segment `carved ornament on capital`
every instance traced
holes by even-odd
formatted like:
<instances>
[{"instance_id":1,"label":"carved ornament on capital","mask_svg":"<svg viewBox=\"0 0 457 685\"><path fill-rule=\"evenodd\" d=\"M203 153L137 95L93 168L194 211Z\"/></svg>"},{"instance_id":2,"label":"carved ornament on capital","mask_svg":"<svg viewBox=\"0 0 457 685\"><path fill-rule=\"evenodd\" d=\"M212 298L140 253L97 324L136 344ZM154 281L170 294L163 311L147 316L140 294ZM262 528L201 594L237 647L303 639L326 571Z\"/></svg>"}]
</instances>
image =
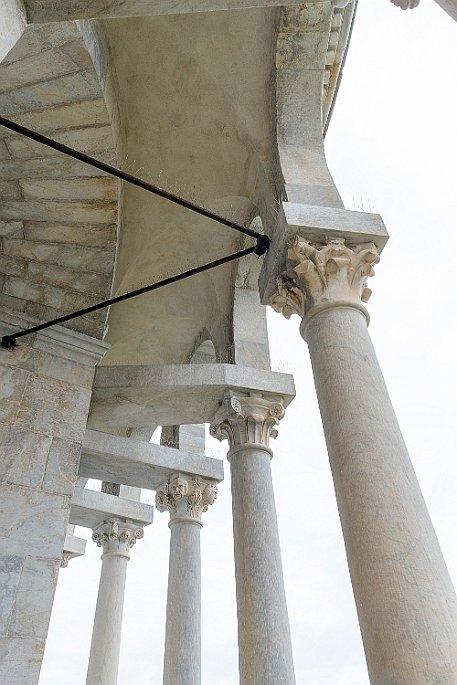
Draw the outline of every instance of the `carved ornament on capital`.
<instances>
[{"instance_id":1,"label":"carved ornament on capital","mask_svg":"<svg viewBox=\"0 0 457 685\"><path fill-rule=\"evenodd\" d=\"M375 243L367 243L349 248L343 238L333 239L324 245L318 245L299 236L288 250L287 261L287 271L282 274L278 280L278 292L272 299L271 304L274 310L281 313L288 319L295 312L302 318L318 305L335 303L342 303L358 305L367 302L372 292L366 285L367 278L374 275L373 265L379 262L379 256Z\"/></svg>"},{"instance_id":2,"label":"carved ornament on capital","mask_svg":"<svg viewBox=\"0 0 457 685\"><path fill-rule=\"evenodd\" d=\"M115 555L128 556L131 548L138 540L144 537L144 530L140 525L133 522L114 519L109 519L93 529L92 540L96 543L98 547L103 547L103 554L106 555L110 554Z\"/></svg>"},{"instance_id":3,"label":"carved ornament on capital","mask_svg":"<svg viewBox=\"0 0 457 685\"><path fill-rule=\"evenodd\" d=\"M171 520L178 518L201 521L202 513L207 512L210 506L214 503L217 498L217 493L218 489L216 481L203 479L198 476L189 476L178 473L175 474L157 490L155 503L157 508L160 512L169 511Z\"/></svg>"},{"instance_id":4,"label":"carved ornament on capital","mask_svg":"<svg viewBox=\"0 0 457 685\"><path fill-rule=\"evenodd\" d=\"M210 427L211 435L221 441L227 439L231 448L236 446L252 444L268 446L270 437L275 439L278 433L276 427L284 415L285 411L281 400L273 400L267 399L262 396L239 396L227 395L218 411Z\"/></svg>"}]
</instances>

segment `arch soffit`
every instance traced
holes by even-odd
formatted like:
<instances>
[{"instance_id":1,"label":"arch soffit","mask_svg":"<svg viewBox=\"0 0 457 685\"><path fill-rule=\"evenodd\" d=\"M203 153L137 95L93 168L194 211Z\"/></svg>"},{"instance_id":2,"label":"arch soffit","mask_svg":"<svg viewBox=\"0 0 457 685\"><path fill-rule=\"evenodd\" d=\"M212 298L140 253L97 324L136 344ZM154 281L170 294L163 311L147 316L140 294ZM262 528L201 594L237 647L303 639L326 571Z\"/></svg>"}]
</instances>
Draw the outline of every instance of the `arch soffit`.
<instances>
[{"instance_id":1,"label":"arch soffit","mask_svg":"<svg viewBox=\"0 0 457 685\"><path fill-rule=\"evenodd\" d=\"M48 320L108 298L111 292L117 241L118 206L118 182L101 172L0 127L0 187L3 201L0 210L0 234L3 242L0 260L1 305L14 310L20 310L40 320ZM4 116L70 146L112 164L116 163L110 119L97 74L76 23L25 26L24 15L16 1L6 22L13 30L8 39L17 38L11 46L0 33L0 108ZM68 322L69 327L95 337L102 337L105 328L106 310Z\"/></svg>"}]
</instances>

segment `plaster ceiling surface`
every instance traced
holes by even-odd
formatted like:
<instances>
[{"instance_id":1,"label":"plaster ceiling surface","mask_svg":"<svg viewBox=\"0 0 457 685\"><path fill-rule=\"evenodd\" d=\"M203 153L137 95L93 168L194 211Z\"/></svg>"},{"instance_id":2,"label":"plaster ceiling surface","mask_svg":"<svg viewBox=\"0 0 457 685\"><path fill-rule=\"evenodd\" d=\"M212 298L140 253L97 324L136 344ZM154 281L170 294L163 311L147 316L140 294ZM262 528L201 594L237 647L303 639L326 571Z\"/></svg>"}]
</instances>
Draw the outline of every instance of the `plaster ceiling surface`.
<instances>
[{"instance_id":1,"label":"plaster ceiling surface","mask_svg":"<svg viewBox=\"0 0 457 685\"><path fill-rule=\"evenodd\" d=\"M100 25L108 46L110 68L120 112L119 164L127 171L233 220L248 225L257 213L252 201L260 163L274 161L276 154L275 117L275 68L276 34L279 17L278 9L258 9L231 12L105 20ZM107 365L187 362L203 331L209 331L220 359L226 358L231 344L231 316L236 262L111 308L107 340L112 346L104 361ZM120 294L234 252L246 244L244 236L125 183L120 196L120 234L114 294Z\"/></svg>"}]
</instances>

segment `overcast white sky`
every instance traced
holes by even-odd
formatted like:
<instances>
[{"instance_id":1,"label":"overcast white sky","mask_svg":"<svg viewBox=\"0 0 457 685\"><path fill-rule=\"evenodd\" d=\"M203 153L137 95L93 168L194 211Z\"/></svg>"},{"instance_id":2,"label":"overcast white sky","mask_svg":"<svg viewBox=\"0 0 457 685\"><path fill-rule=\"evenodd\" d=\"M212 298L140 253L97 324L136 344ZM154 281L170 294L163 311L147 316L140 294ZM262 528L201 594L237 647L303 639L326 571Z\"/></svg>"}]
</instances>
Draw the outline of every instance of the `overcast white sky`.
<instances>
[{"instance_id":1,"label":"overcast white sky","mask_svg":"<svg viewBox=\"0 0 457 685\"><path fill-rule=\"evenodd\" d=\"M456 53L457 25L431 0L422 0L418 10L403 12L386 0L360 0L352 42L327 142L328 161L347 208L381 212L391 237L372 281L370 329L397 413L454 582L457 583L457 483L456 444L457 406L455 272L457 197L457 123ZM274 369L294 373L298 393L284 420L274 447L273 472L298 685L368 685L368 681L306 344L299 338L297 317L288 322L272 312L269 318ZM143 539L133 548L129 567L119 685L157 685L161 684L168 560L168 515L159 513ZM238 682L236 622L229 479L226 463L226 481L221 485L218 501L206 515L202 538L203 602L202 638L203 685L234 685ZM100 550L89 541L86 557L74 560L61 572L40 685L81 685L85 678L100 566ZM207 451L223 457L225 449L212 440Z\"/></svg>"}]
</instances>

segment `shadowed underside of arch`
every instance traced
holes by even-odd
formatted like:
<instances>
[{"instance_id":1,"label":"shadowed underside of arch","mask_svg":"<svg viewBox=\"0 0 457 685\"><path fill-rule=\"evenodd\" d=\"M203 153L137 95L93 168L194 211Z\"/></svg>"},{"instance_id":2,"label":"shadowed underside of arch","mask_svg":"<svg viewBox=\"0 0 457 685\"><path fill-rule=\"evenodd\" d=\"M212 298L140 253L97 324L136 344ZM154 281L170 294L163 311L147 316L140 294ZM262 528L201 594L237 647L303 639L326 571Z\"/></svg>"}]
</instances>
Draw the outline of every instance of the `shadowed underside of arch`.
<instances>
[{"instance_id":1,"label":"shadowed underside of arch","mask_svg":"<svg viewBox=\"0 0 457 685\"><path fill-rule=\"evenodd\" d=\"M46 320L93 304L110 296L116 248L118 187L115 179L4 128L0 128L0 305ZM0 65L0 110L3 116L104 161L115 165L114 148L108 114L94 67L75 23L28 27ZM103 336L107 311L102 310L67 323L70 328L97 337Z\"/></svg>"}]
</instances>

